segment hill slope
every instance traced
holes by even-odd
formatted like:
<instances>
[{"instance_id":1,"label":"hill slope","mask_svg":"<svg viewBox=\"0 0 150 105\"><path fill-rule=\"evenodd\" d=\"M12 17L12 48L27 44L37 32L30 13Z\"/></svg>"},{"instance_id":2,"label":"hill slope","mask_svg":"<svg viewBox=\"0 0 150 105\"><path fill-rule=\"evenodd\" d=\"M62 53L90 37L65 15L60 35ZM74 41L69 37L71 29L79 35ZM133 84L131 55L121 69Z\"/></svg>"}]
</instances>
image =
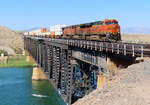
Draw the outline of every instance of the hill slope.
<instances>
[{"instance_id":1,"label":"hill slope","mask_svg":"<svg viewBox=\"0 0 150 105\"><path fill-rule=\"evenodd\" d=\"M150 105L150 78L149 80L150 74L150 60L145 60L147 61L143 62L129 66L127 69L123 69L119 71L118 75L111 81L110 81L105 85L103 89L97 89L88 95L79 100L75 103L72 105Z\"/></svg>"},{"instance_id":2,"label":"hill slope","mask_svg":"<svg viewBox=\"0 0 150 105\"><path fill-rule=\"evenodd\" d=\"M16 53L22 53L22 51L24 47L23 34L20 32L13 31L6 27L4 27L0 26L0 46L4 46L12 48Z\"/></svg>"}]
</instances>

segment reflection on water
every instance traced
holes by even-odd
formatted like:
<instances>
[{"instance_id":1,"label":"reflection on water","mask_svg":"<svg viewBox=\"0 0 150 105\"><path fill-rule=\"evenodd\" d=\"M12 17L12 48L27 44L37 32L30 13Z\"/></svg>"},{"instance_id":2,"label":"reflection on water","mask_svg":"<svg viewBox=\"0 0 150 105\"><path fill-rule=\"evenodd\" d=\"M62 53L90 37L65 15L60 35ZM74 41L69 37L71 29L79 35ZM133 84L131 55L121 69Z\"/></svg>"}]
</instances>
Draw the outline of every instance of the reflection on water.
<instances>
[{"instance_id":1,"label":"reflection on water","mask_svg":"<svg viewBox=\"0 0 150 105\"><path fill-rule=\"evenodd\" d=\"M4 68L0 69L0 105L65 105L65 104L62 100L59 95L52 86L47 80L43 81L33 81L31 80L32 72L32 68Z\"/></svg>"},{"instance_id":2,"label":"reflection on water","mask_svg":"<svg viewBox=\"0 0 150 105\"><path fill-rule=\"evenodd\" d=\"M42 105L44 104L42 103L46 102L47 103L43 105L64 105L65 105L62 101L61 97L60 99L59 96L59 95L52 86L49 82L50 81L32 81L32 88L33 92L32 94L33 98L32 96L33 103L37 103L36 104L38 103Z\"/></svg>"}]
</instances>

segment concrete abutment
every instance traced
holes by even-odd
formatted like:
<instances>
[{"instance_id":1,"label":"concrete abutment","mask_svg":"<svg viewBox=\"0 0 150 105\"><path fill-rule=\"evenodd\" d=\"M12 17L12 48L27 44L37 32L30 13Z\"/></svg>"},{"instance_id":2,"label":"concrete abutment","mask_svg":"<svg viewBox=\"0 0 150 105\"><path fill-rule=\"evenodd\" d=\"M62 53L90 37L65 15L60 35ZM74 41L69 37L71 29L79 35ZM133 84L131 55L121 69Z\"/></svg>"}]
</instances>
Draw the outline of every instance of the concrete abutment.
<instances>
[{"instance_id":1,"label":"concrete abutment","mask_svg":"<svg viewBox=\"0 0 150 105\"><path fill-rule=\"evenodd\" d=\"M136 63L136 58L131 57L127 57L116 55L109 55L107 58L106 66L107 64L106 68L108 70L106 70L107 72L101 75L97 75L97 88L103 88L103 87L107 82L108 81L112 79L113 77L113 76L117 75L119 70L125 68L126 68L131 65L135 63Z\"/></svg>"}]
</instances>

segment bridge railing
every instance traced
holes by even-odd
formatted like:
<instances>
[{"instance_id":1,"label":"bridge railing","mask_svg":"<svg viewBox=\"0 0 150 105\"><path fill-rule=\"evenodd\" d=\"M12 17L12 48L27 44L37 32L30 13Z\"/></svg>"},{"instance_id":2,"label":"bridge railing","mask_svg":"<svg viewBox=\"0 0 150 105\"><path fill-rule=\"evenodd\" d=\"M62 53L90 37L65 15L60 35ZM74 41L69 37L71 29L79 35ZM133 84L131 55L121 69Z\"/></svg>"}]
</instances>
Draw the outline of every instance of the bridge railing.
<instances>
[{"instance_id":1,"label":"bridge railing","mask_svg":"<svg viewBox=\"0 0 150 105\"><path fill-rule=\"evenodd\" d=\"M141 44L129 43L123 43L115 42L117 43L111 42L103 42L97 41L81 40L66 39L62 39L48 38L39 38L37 36L36 39L39 39L46 40L53 43L57 43L70 46L72 47L76 47L92 50L101 51L110 52L108 53L122 54L126 56L130 56L135 57L137 56L143 58L144 56L148 56L150 51L148 48L148 45ZM31 38L35 38L35 37L31 37Z\"/></svg>"},{"instance_id":2,"label":"bridge railing","mask_svg":"<svg viewBox=\"0 0 150 105\"><path fill-rule=\"evenodd\" d=\"M86 48L86 49L95 50L104 51L112 53L127 55L131 55L130 56L132 55L133 57L137 56L141 56L143 59L144 53L144 45L135 44L131 44L117 43L103 42L93 41L79 40L63 39L50 39L52 42L64 44L75 47Z\"/></svg>"}]
</instances>

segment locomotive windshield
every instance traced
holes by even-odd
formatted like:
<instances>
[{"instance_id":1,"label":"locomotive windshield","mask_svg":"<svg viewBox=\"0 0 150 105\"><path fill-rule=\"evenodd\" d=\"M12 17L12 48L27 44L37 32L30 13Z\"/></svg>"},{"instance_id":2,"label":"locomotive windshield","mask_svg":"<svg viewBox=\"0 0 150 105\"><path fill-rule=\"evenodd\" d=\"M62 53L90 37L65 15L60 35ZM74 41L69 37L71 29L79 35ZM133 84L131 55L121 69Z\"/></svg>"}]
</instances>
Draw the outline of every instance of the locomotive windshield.
<instances>
[{"instance_id":1,"label":"locomotive windshield","mask_svg":"<svg viewBox=\"0 0 150 105\"><path fill-rule=\"evenodd\" d=\"M114 21L111 23L117 25L119 23L116 21Z\"/></svg>"},{"instance_id":2,"label":"locomotive windshield","mask_svg":"<svg viewBox=\"0 0 150 105\"><path fill-rule=\"evenodd\" d=\"M106 26L107 25L113 24L109 21L105 22Z\"/></svg>"}]
</instances>

